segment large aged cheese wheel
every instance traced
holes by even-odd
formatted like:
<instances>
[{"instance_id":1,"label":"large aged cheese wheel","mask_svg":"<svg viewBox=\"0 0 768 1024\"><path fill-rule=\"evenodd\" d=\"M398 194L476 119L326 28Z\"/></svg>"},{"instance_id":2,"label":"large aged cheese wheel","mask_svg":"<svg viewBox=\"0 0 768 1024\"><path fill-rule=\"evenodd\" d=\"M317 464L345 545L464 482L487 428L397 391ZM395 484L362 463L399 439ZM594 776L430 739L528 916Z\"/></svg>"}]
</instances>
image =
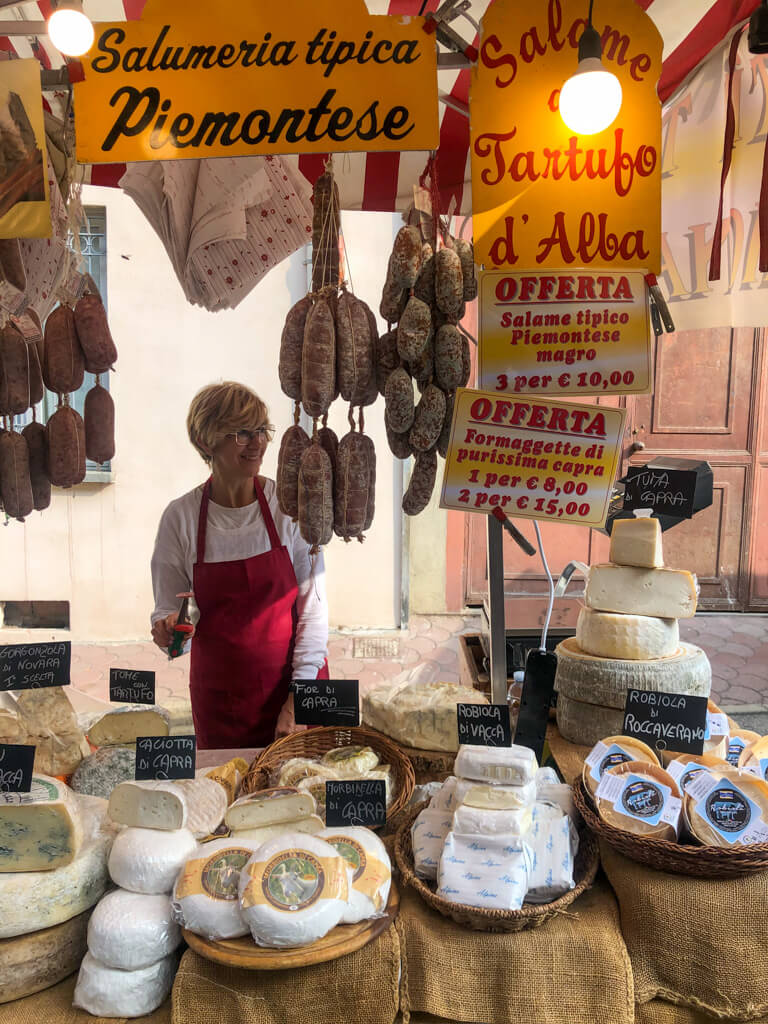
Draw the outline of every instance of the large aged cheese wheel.
<instances>
[{"instance_id":1,"label":"large aged cheese wheel","mask_svg":"<svg viewBox=\"0 0 768 1024\"><path fill-rule=\"evenodd\" d=\"M677 620L638 615L626 615L598 611L588 608L582 608L579 615L576 634L577 644L584 653L611 659L643 661L673 656L679 647L679 630Z\"/></svg>"},{"instance_id":2,"label":"large aged cheese wheel","mask_svg":"<svg viewBox=\"0 0 768 1024\"><path fill-rule=\"evenodd\" d=\"M575 744L591 747L607 734L618 734L623 727L624 709L591 704L571 699L559 693L557 702L556 715L558 729L564 739Z\"/></svg>"},{"instance_id":3,"label":"large aged cheese wheel","mask_svg":"<svg viewBox=\"0 0 768 1024\"><path fill-rule=\"evenodd\" d=\"M697 605L698 589L696 577L687 571L662 568L645 568L608 564L590 566L585 591L585 602L588 607L608 612L645 615L666 618L687 618L695 615Z\"/></svg>"},{"instance_id":4,"label":"large aged cheese wheel","mask_svg":"<svg viewBox=\"0 0 768 1024\"><path fill-rule=\"evenodd\" d=\"M6 1003L50 988L77 970L86 951L88 921L91 914L89 910L61 924L14 938L0 940L0 1003Z\"/></svg>"},{"instance_id":5,"label":"large aged cheese wheel","mask_svg":"<svg viewBox=\"0 0 768 1024\"><path fill-rule=\"evenodd\" d=\"M701 773L688 787L684 796L685 821L693 836L702 844L726 848L768 842L768 783L748 773L731 769L726 771Z\"/></svg>"},{"instance_id":6,"label":"large aged cheese wheel","mask_svg":"<svg viewBox=\"0 0 768 1024\"><path fill-rule=\"evenodd\" d=\"M607 769L628 761L644 761L661 767L659 760L653 750L643 742L632 737L620 735L606 737L596 744L585 761L582 776L585 787L594 796L600 780Z\"/></svg>"},{"instance_id":7,"label":"large aged cheese wheel","mask_svg":"<svg viewBox=\"0 0 768 1024\"><path fill-rule=\"evenodd\" d=\"M596 793L595 801L599 817L608 824L625 831L639 835L673 841L677 840L681 793L676 782L667 772L657 766L645 762L631 761L614 766L606 771Z\"/></svg>"},{"instance_id":8,"label":"large aged cheese wheel","mask_svg":"<svg viewBox=\"0 0 768 1024\"><path fill-rule=\"evenodd\" d=\"M479 691L450 683L437 682L425 685L411 684L382 687L362 696L362 724L388 735L403 745L420 749L456 752L459 748L456 708L457 703L487 704L488 700Z\"/></svg>"}]
</instances>

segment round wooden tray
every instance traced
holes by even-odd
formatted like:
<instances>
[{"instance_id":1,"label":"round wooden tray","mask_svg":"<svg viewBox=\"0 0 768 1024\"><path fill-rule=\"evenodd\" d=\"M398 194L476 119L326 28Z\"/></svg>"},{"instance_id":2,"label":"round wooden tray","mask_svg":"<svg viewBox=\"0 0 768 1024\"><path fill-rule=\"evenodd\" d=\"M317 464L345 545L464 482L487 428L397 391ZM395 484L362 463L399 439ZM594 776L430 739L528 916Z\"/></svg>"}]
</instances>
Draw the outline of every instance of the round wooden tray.
<instances>
[{"instance_id":1,"label":"round wooden tray","mask_svg":"<svg viewBox=\"0 0 768 1024\"><path fill-rule=\"evenodd\" d=\"M388 902L382 917L367 920L354 925L339 925L321 939L307 946L284 949L263 948L256 945L250 936L235 939L218 941L209 940L182 928L183 937L191 949L210 960L223 965L245 969L266 971L289 969L320 964L336 959L360 949L375 939L387 929L397 916L400 901L398 891L393 880Z\"/></svg>"}]
</instances>

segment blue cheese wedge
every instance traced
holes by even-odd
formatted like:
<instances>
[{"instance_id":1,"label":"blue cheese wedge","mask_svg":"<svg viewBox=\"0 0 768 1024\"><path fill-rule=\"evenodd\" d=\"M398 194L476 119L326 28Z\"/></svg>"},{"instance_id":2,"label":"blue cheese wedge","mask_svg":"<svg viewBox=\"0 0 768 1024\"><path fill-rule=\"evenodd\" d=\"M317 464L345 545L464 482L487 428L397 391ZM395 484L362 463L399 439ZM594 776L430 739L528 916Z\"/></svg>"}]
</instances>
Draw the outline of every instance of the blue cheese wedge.
<instances>
[{"instance_id":1,"label":"blue cheese wedge","mask_svg":"<svg viewBox=\"0 0 768 1024\"><path fill-rule=\"evenodd\" d=\"M29 793L0 793L0 872L46 871L66 866L75 859L83 841L83 832L79 812L73 795L65 784L51 777L34 775Z\"/></svg>"}]
</instances>

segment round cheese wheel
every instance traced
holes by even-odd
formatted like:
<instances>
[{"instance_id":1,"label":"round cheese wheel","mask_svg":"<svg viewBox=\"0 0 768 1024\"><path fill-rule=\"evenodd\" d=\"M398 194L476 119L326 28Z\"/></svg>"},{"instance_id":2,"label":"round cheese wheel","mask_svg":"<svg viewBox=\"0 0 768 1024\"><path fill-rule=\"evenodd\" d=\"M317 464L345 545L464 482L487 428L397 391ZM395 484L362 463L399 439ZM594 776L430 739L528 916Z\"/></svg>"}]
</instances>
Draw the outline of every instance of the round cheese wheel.
<instances>
[{"instance_id":1,"label":"round cheese wheel","mask_svg":"<svg viewBox=\"0 0 768 1024\"><path fill-rule=\"evenodd\" d=\"M263 844L243 868L240 879L240 902L243 915L257 944L266 947L282 948L306 945L324 936L340 923L347 909L350 870L346 860L327 842L314 836L291 833L282 836Z\"/></svg>"},{"instance_id":2,"label":"round cheese wheel","mask_svg":"<svg viewBox=\"0 0 768 1024\"><path fill-rule=\"evenodd\" d=\"M606 737L596 744L584 763L582 775L584 784L589 793L594 796L602 776L607 769L628 761L644 761L660 767L660 763L656 755L650 747L641 741L629 736L619 735Z\"/></svg>"},{"instance_id":3,"label":"round cheese wheel","mask_svg":"<svg viewBox=\"0 0 768 1024\"><path fill-rule=\"evenodd\" d=\"M342 828L327 828L318 836L333 846L352 868L353 873L348 905L340 923L349 924L357 923L381 913L386 905L391 885L391 863L384 844L376 834L366 828L349 826Z\"/></svg>"},{"instance_id":4,"label":"round cheese wheel","mask_svg":"<svg viewBox=\"0 0 768 1024\"><path fill-rule=\"evenodd\" d=\"M595 801L598 813L602 820L615 827L638 835L668 840L673 842L677 840L677 828L662 820L655 822L641 820L656 818L665 808L665 795L660 786L667 787L672 797L680 800L681 794L676 782L667 772L655 765L644 762L630 761L615 766L606 770L603 777L603 785L608 777L621 780L629 776L636 777L637 781L627 786L615 801L597 793Z\"/></svg>"},{"instance_id":5,"label":"round cheese wheel","mask_svg":"<svg viewBox=\"0 0 768 1024\"><path fill-rule=\"evenodd\" d=\"M49 988L77 970L87 949L87 932L89 912L85 912L67 922L26 935L0 940L0 1005Z\"/></svg>"},{"instance_id":6,"label":"round cheese wheel","mask_svg":"<svg viewBox=\"0 0 768 1024\"><path fill-rule=\"evenodd\" d=\"M741 756L745 749L751 746L761 738L759 734L749 730L735 729L731 728L729 736L728 749L726 759L731 767L738 767L740 762Z\"/></svg>"},{"instance_id":7,"label":"round cheese wheel","mask_svg":"<svg viewBox=\"0 0 768 1024\"><path fill-rule=\"evenodd\" d=\"M121 1017L130 1018L150 1014L169 997L177 964L177 957L173 955L163 958L150 966L136 971L123 971L108 967L88 952L83 960L74 993L73 1005L97 1017Z\"/></svg>"},{"instance_id":8,"label":"round cheese wheel","mask_svg":"<svg viewBox=\"0 0 768 1024\"><path fill-rule=\"evenodd\" d=\"M711 754L721 760L725 760L728 752L729 738L728 718L710 698L707 708L708 721L710 725L710 735L704 740L703 753ZM681 752L669 750L662 750L661 755L662 764L666 767L671 761L679 756Z\"/></svg>"},{"instance_id":9,"label":"round cheese wheel","mask_svg":"<svg viewBox=\"0 0 768 1024\"><path fill-rule=\"evenodd\" d=\"M240 937L248 934L248 927L241 913L239 902L239 885L241 871L254 853L262 845L260 841L244 839L236 833L230 837L202 844L186 862L176 881L173 894L174 913L184 927L211 940L220 940Z\"/></svg>"},{"instance_id":10,"label":"round cheese wheel","mask_svg":"<svg viewBox=\"0 0 768 1024\"><path fill-rule=\"evenodd\" d=\"M712 772L714 787L703 797L696 791L697 783L684 794L684 809L686 822L694 838L704 845L726 848L749 845L753 842L768 842L768 783L748 773L733 769L720 772Z\"/></svg>"},{"instance_id":11,"label":"round cheese wheel","mask_svg":"<svg viewBox=\"0 0 768 1024\"><path fill-rule=\"evenodd\" d=\"M347 771L364 772L371 770L377 767L379 763L379 757L372 748L365 746L349 746L336 748L327 752L322 759L324 764Z\"/></svg>"},{"instance_id":12,"label":"round cheese wheel","mask_svg":"<svg viewBox=\"0 0 768 1024\"><path fill-rule=\"evenodd\" d=\"M623 727L624 713L623 709L600 706L571 699L559 693L557 701L556 714L558 729L562 736L571 743L592 747L605 735L618 733Z\"/></svg>"},{"instance_id":13,"label":"round cheese wheel","mask_svg":"<svg viewBox=\"0 0 768 1024\"><path fill-rule=\"evenodd\" d=\"M173 952L182 943L180 928L173 918L170 898L166 895L141 894L119 889L107 894L94 909L88 927L88 950L107 967L131 971L147 967Z\"/></svg>"},{"instance_id":14,"label":"round cheese wheel","mask_svg":"<svg viewBox=\"0 0 768 1024\"><path fill-rule=\"evenodd\" d=\"M146 828L127 827L116 838L111 851L108 864L110 876L117 885L132 892L152 894L170 893L179 871L189 857L197 847L197 842L188 828L171 831Z\"/></svg>"},{"instance_id":15,"label":"round cheese wheel","mask_svg":"<svg viewBox=\"0 0 768 1024\"><path fill-rule=\"evenodd\" d=\"M296 787L301 780L320 776L324 778L335 777L335 773L329 775L330 768L319 761L306 758L297 757L286 761L281 767L274 784L281 787Z\"/></svg>"},{"instance_id":16,"label":"round cheese wheel","mask_svg":"<svg viewBox=\"0 0 768 1024\"><path fill-rule=\"evenodd\" d=\"M589 608L582 608L577 622L576 641L580 649L586 653L604 658L640 661L653 660L674 655L680 644L678 623L677 619L666 619L648 616L623 614L597 611Z\"/></svg>"},{"instance_id":17,"label":"round cheese wheel","mask_svg":"<svg viewBox=\"0 0 768 1024\"><path fill-rule=\"evenodd\" d=\"M681 791L685 791L686 787L694 780L701 771L719 771L726 770L730 767L727 761L711 753L703 753L699 755L693 754L680 754L668 763L667 770L677 783Z\"/></svg>"},{"instance_id":18,"label":"round cheese wheel","mask_svg":"<svg viewBox=\"0 0 768 1024\"><path fill-rule=\"evenodd\" d=\"M738 767L751 772L765 779L768 779L768 737L759 737L743 750L739 758Z\"/></svg>"}]
</instances>

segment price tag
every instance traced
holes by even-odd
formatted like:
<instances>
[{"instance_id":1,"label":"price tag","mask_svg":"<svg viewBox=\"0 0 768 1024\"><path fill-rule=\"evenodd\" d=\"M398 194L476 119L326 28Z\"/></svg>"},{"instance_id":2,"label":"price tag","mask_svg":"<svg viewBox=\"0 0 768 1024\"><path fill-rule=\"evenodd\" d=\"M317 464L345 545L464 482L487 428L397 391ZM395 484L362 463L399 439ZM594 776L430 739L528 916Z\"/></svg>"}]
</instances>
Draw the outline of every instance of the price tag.
<instances>
[{"instance_id":1,"label":"price tag","mask_svg":"<svg viewBox=\"0 0 768 1024\"><path fill-rule=\"evenodd\" d=\"M372 828L383 826L386 822L386 784L384 780L330 781L326 782L326 827L361 826Z\"/></svg>"},{"instance_id":2,"label":"price tag","mask_svg":"<svg viewBox=\"0 0 768 1024\"><path fill-rule=\"evenodd\" d=\"M702 754L707 724L707 697L702 697L633 689L628 691L622 733L643 741L654 749L694 754Z\"/></svg>"},{"instance_id":3,"label":"price tag","mask_svg":"<svg viewBox=\"0 0 768 1024\"><path fill-rule=\"evenodd\" d=\"M359 725L359 680L295 680L293 684L294 694L294 711L296 723L301 725L316 726L342 726L351 727Z\"/></svg>"},{"instance_id":4,"label":"price tag","mask_svg":"<svg viewBox=\"0 0 768 1024\"><path fill-rule=\"evenodd\" d=\"M458 703L457 708L457 718L459 744L499 747L510 747L512 742L509 709L507 704L489 705Z\"/></svg>"},{"instance_id":5,"label":"price tag","mask_svg":"<svg viewBox=\"0 0 768 1024\"><path fill-rule=\"evenodd\" d=\"M28 745L0 744L0 793L30 793L36 746Z\"/></svg>"},{"instance_id":6,"label":"price tag","mask_svg":"<svg viewBox=\"0 0 768 1024\"><path fill-rule=\"evenodd\" d=\"M160 736L138 737L136 741L136 757L135 780L145 780L191 779L195 777L196 757L196 740L194 734L180 736Z\"/></svg>"},{"instance_id":7,"label":"price tag","mask_svg":"<svg viewBox=\"0 0 768 1024\"><path fill-rule=\"evenodd\" d=\"M70 681L71 643L67 641L49 643L10 645L0 646L0 691L31 689L68 685Z\"/></svg>"},{"instance_id":8,"label":"price tag","mask_svg":"<svg viewBox=\"0 0 768 1024\"><path fill-rule=\"evenodd\" d=\"M695 508L695 498L698 476L697 471L656 468L649 466L634 466L629 468L624 479L625 488L623 509L627 510L642 509L650 509L657 513L682 518L692 518Z\"/></svg>"},{"instance_id":9,"label":"price tag","mask_svg":"<svg viewBox=\"0 0 768 1024\"><path fill-rule=\"evenodd\" d=\"M140 671L127 669L111 668L109 678L109 698L111 702L153 705L155 704L155 671Z\"/></svg>"}]
</instances>

